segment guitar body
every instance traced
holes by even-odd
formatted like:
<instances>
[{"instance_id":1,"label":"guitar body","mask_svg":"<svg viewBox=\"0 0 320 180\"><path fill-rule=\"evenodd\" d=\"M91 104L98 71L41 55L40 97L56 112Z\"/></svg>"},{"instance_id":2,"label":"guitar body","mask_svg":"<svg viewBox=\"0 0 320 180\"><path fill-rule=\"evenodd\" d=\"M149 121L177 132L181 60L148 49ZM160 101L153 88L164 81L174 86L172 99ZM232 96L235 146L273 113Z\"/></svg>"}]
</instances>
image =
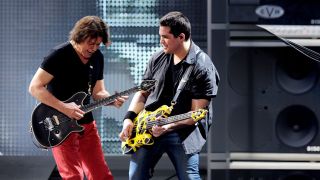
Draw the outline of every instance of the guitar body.
<instances>
[{"instance_id":1,"label":"guitar body","mask_svg":"<svg viewBox=\"0 0 320 180\"><path fill-rule=\"evenodd\" d=\"M172 123L176 122L190 118L196 122L204 118L208 111L205 109L200 109L177 115L168 117L170 115L173 108L172 106L169 107L164 105L152 112L144 110L139 113L137 117L133 120L134 128L131 137L122 143L121 147L124 154L129 154L137 151L138 148L145 145L153 145L154 141L153 141L151 133L148 131L155 125L161 126L163 125ZM156 119L161 116L163 118Z\"/></svg>"},{"instance_id":2,"label":"guitar body","mask_svg":"<svg viewBox=\"0 0 320 180\"><path fill-rule=\"evenodd\" d=\"M169 116L172 110L172 106L168 107L167 105L163 105L156 110L154 111L148 111L144 110L139 113L137 117L133 120L134 127L131 137L124 142L123 141L121 147L122 149L124 154L129 154L136 151L137 149L138 148L144 145L152 145L153 143L152 136L149 132L148 133L149 129L147 126L147 122L150 121L154 121L160 116L164 118Z\"/></svg>"},{"instance_id":3,"label":"guitar body","mask_svg":"<svg viewBox=\"0 0 320 180\"><path fill-rule=\"evenodd\" d=\"M76 120L71 119L62 113L53 108L42 103L40 103L34 110L32 114L31 125L31 132L33 136L37 143L38 147L43 148L49 148L57 146L63 142L72 132L80 132L84 130L84 128L78 124ZM63 102L68 103L73 102L81 106L80 109L86 113L90 112L97 108L111 103L115 101L118 97L126 95L142 90L147 91L154 87L156 82L155 80L143 80L139 86L134 87L127 90L101 99L89 104L83 105L83 101L86 99L87 94L83 92L79 92L75 94L70 98Z\"/></svg>"},{"instance_id":4,"label":"guitar body","mask_svg":"<svg viewBox=\"0 0 320 180\"><path fill-rule=\"evenodd\" d=\"M67 138L70 133L75 132L80 132L84 130L84 128L78 124L76 120L71 119L62 113L53 108L42 103L40 103L34 110L32 114L31 126L33 135L36 140L42 148L47 148L54 147L60 144ZM83 92L78 92L66 101L66 103L73 102L78 105L82 105L83 100L86 98L87 94Z\"/></svg>"}]
</instances>

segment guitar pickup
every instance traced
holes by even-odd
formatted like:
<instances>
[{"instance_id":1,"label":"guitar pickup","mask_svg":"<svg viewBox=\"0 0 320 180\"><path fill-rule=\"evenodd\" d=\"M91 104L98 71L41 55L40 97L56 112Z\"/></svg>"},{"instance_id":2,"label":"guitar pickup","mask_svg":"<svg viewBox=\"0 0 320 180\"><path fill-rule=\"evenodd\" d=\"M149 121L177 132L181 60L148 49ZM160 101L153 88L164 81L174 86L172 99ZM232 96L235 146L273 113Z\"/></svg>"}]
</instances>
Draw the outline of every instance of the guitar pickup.
<instances>
[{"instance_id":1,"label":"guitar pickup","mask_svg":"<svg viewBox=\"0 0 320 180\"><path fill-rule=\"evenodd\" d=\"M58 117L55 115L53 115L53 120L54 120L56 125L59 125L60 124L59 121Z\"/></svg>"},{"instance_id":2,"label":"guitar pickup","mask_svg":"<svg viewBox=\"0 0 320 180\"><path fill-rule=\"evenodd\" d=\"M49 131L52 131L54 128L54 126L51 120L52 119L47 117L44 121L45 126L47 127Z\"/></svg>"}]
</instances>

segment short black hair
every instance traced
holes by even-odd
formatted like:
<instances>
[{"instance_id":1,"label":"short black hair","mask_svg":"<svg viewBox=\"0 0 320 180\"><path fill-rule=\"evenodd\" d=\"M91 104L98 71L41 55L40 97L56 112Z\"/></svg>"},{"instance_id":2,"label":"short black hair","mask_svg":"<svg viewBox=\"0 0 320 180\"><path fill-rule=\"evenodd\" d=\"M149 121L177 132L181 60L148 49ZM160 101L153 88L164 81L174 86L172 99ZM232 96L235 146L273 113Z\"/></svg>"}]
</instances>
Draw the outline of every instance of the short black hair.
<instances>
[{"instance_id":1,"label":"short black hair","mask_svg":"<svg viewBox=\"0 0 320 180\"><path fill-rule=\"evenodd\" d=\"M170 32L175 36L173 37L177 37L182 33L186 34L185 35L185 39L187 40L190 38L191 32L191 24L189 20L185 15L180 12L176 11L172 11L174 12L170 12L162 17L160 20L160 26L166 26L170 27Z\"/></svg>"}]
</instances>

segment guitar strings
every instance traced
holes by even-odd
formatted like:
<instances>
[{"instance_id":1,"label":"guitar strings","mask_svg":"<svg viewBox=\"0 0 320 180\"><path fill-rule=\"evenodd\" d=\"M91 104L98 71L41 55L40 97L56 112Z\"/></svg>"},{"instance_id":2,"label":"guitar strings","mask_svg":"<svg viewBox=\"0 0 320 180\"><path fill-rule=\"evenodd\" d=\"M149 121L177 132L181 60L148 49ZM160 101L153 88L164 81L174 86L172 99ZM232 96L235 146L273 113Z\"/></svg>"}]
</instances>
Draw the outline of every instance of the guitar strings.
<instances>
[{"instance_id":1,"label":"guitar strings","mask_svg":"<svg viewBox=\"0 0 320 180\"><path fill-rule=\"evenodd\" d=\"M85 111L86 113L91 111L95 109L96 108L90 109L92 108L91 106L101 105L106 104L103 102L107 99L113 99L112 101L107 104L114 102L115 98L120 96L127 95L142 89L142 90L146 89L147 90L151 88L155 85L156 80L145 80L143 81L142 81L141 85L137 86L134 87L122 92L118 93L115 94L103 99L98 100L93 103L81 106L80 109ZM60 119L62 119L63 120L59 122L63 123L69 121L69 119L64 117L67 116L63 114L56 116ZM145 86L147 87L144 87Z\"/></svg>"},{"instance_id":2,"label":"guitar strings","mask_svg":"<svg viewBox=\"0 0 320 180\"><path fill-rule=\"evenodd\" d=\"M163 125L168 124L166 121L174 121L176 119L182 119L180 120L186 119L191 116L189 115L193 113L194 112L189 112L187 113L178 115L169 117L164 119L162 119L158 121L157 120L153 121L147 121L146 124L147 122L147 127L148 127L152 126L151 127L155 125ZM160 121L160 124L159 123Z\"/></svg>"},{"instance_id":3,"label":"guitar strings","mask_svg":"<svg viewBox=\"0 0 320 180\"><path fill-rule=\"evenodd\" d=\"M193 111L183 114L173 116L166 118L165 118L158 120L146 120L146 123L145 121L147 127L145 128L144 129L141 125L139 129L140 131L142 130L146 130L151 129L154 125L164 125L169 123L167 122L177 119L181 119L181 120L189 118L191 114L195 112L196 111ZM132 133L136 133L136 131L137 125L134 125L132 132ZM159 123L160 121L160 124Z\"/></svg>"},{"instance_id":4,"label":"guitar strings","mask_svg":"<svg viewBox=\"0 0 320 180\"><path fill-rule=\"evenodd\" d=\"M140 88L141 87L137 86L123 92L117 93L106 98L98 100L93 103L81 106L80 109L84 111L85 111L85 113L89 112L95 109L96 108L92 108L92 106L98 106L106 104L104 101L106 101L108 99L113 99L107 104L113 103L116 98L117 97L130 94L140 89ZM61 114L57 116L59 119L63 119L59 122L63 123L69 121L70 119L64 117L67 115Z\"/></svg>"},{"instance_id":5,"label":"guitar strings","mask_svg":"<svg viewBox=\"0 0 320 180\"><path fill-rule=\"evenodd\" d=\"M173 116L172 116L158 120L151 120L150 121L151 117L147 117L142 123L144 123L142 127L141 125L138 130L138 131L147 130L154 126L155 125L159 125L170 124L167 122L174 122L174 120L182 120L190 118L195 118L190 115L196 112L202 114L202 112L196 111L191 111L186 113ZM132 150L135 151L134 148L137 148L144 144L136 143L136 136L133 137L128 139L130 140L130 143L133 139L133 143L134 142L132 145L129 143L122 146L122 149L124 153L125 154L132 151ZM131 134L136 135L137 124L135 123L132 131ZM140 141L141 140L140 138L142 137L139 137ZM150 140L152 139L147 138ZM146 128L143 127L146 126ZM126 143L128 141L127 139ZM197 117L196 119L198 119ZM130 139L132 139L131 141ZM139 140L138 141L139 143Z\"/></svg>"},{"instance_id":6,"label":"guitar strings","mask_svg":"<svg viewBox=\"0 0 320 180\"><path fill-rule=\"evenodd\" d=\"M80 109L85 111L86 113L91 111L95 109L96 108L91 108L97 105L102 105L107 103L105 101L109 100L107 99L111 99L111 100L108 104L113 103L116 98L117 97L130 94L142 89L142 82L140 86L137 86L122 92L118 93L115 94L106 98L98 100L91 104L81 106ZM64 123L71 120L72 119L68 117L64 114L59 112L56 116L56 114L54 115L48 120L51 121L46 123L45 119L41 121L45 124L44 128L47 130L48 134L47 139L49 146L49 147L42 146L45 148L43 149L49 149L47 148L53 147L50 140L51 138L51 131L52 131L49 126L55 126L61 124L59 123ZM149 83L149 85L144 85L148 87L146 88L150 88L155 85L155 81L148 81ZM147 82L145 81L144 81L145 83ZM45 125L48 124L49 123L49 125Z\"/></svg>"}]
</instances>

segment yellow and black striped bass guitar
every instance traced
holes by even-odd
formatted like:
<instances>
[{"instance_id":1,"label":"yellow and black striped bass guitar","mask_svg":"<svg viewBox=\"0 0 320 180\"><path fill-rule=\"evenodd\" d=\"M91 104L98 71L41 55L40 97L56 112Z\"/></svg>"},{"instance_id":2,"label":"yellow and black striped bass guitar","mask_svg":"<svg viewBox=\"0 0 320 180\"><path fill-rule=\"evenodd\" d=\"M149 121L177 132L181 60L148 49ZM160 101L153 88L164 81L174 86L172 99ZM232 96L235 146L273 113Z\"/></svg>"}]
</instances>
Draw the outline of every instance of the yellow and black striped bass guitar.
<instances>
[{"instance_id":1,"label":"yellow and black striped bass guitar","mask_svg":"<svg viewBox=\"0 0 320 180\"><path fill-rule=\"evenodd\" d=\"M137 117L133 120L134 126L131 137L122 143L121 147L124 154L129 154L136 151L142 146L147 145L152 145L154 142L151 135L150 131L153 126L156 125L160 126L191 118L196 122L202 119L206 116L207 110L203 109L199 109L195 111L191 111L186 113L168 117L170 114L173 108L172 106L168 107L167 105L163 105L154 111L148 111L144 110L139 113ZM162 117L162 119L157 119L158 117Z\"/></svg>"}]
</instances>

